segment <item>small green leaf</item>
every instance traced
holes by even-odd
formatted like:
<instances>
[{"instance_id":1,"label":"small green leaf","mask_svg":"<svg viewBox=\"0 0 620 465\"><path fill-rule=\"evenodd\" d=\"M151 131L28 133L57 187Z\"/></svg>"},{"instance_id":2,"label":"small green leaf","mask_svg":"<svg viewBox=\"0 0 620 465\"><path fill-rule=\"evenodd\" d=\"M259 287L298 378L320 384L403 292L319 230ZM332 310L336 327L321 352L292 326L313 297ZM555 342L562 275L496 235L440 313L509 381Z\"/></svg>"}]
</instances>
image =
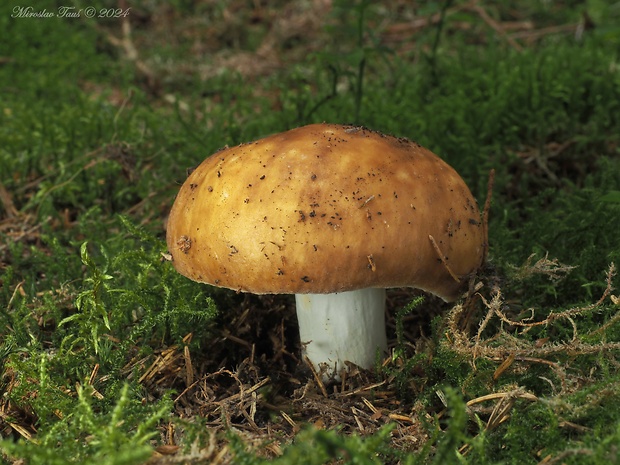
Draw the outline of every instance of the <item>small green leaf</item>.
<instances>
[{"instance_id":1,"label":"small green leaf","mask_svg":"<svg viewBox=\"0 0 620 465\"><path fill-rule=\"evenodd\" d=\"M620 203L620 191L613 190L608 192L605 195L601 196L599 200L603 202L612 203Z\"/></svg>"}]
</instances>

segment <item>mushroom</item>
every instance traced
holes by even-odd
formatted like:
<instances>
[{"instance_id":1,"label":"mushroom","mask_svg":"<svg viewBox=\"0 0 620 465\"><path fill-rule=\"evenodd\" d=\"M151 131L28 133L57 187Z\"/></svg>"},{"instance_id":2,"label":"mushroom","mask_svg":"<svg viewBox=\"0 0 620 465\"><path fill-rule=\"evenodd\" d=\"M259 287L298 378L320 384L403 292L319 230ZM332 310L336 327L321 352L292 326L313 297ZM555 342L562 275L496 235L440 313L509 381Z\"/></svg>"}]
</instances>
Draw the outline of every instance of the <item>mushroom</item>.
<instances>
[{"instance_id":1,"label":"mushroom","mask_svg":"<svg viewBox=\"0 0 620 465\"><path fill-rule=\"evenodd\" d=\"M482 264L486 245L486 235L475 199L456 171L427 149L407 139L393 137L361 127L331 124L313 124L219 151L208 158L190 174L177 195L167 224L167 243L175 270L194 281L256 294L295 293L300 336L304 352L316 369L323 369L324 378L338 376L347 361L369 370L387 351L385 323L385 287L416 287L452 302L459 296L464 280Z\"/></svg>"}]
</instances>

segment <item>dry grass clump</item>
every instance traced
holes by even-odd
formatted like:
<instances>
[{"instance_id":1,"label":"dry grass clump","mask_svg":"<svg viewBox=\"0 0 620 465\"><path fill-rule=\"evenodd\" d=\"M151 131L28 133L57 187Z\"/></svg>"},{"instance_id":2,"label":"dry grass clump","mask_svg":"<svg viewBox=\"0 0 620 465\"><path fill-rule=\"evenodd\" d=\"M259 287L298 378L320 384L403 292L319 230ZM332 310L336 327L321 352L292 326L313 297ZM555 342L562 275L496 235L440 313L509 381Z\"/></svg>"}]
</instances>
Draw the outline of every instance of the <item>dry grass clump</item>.
<instances>
[{"instance_id":1,"label":"dry grass clump","mask_svg":"<svg viewBox=\"0 0 620 465\"><path fill-rule=\"evenodd\" d=\"M208 457L209 463L234 463L235 454L231 447L231 432L243 441L246 448L259 456L273 458L281 456L286 445L291 443L300 432L309 427L319 430L337 430L343 433L370 437L388 424L396 426L390 435L392 444L402 450L415 450L422 446L429 436L420 419L424 409L422 405L412 406L399 401L391 379L375 380L369 374L351 366L351 372L338 384L324 385L320 376L313 376L310 364L302 368L303 373L271 371L268 376L259 359L251 355L233 369L223 368L213 371L195 365L185 347L173 346L146 358L135 360L126 367L127 373L141 373L140 381L150 393L175 387L180 392L174 397L175 416L168 426L160 430L162 443L168 447L157 449L149 464L184 463L203 463ZM187 448L187 431L195 421L197 415L208 439L199 441Z\"/></svg>"},{"instance_id":2,"label":"dry grass clump","mask_svg":"<svg viewBox=\"0 0 620 465\"><path fill-rule=\"evenodd\" d=\"M523 265L519 267L514 267L513 279L520 280L524 280L535 275L544 275L553 282L556 282L561 280L576 267L559 263L559 259L548 259L548 252L544 258L539 259L533 265L532 262L536 255L537 254L531 254Z\"/></svg>"},{"instance_id":3,"label":"dry grass clump","mask_svg":"<svg viewBox=\"0 0 620 465\"><path fill-rule=\"evenodd\" d=\"M215 351L207 359L193 360L187 346L171 346L144 358L131 361L126 368L127 377L140 376L139 382L151 393L174 388L177 393L174 398L175 416L167 427L161 429L161 442L167 446L158 449L150 464L198 463L208 457L212 463L233 463L236 455L230 436L231 430L254 455L270 458L280 457L287 446L307 427L369 437L377 433L388 424L395 425L390 435L390 446L402 451L419 451L431 437L428 426L449 415L450 406L441 389L433 388L442 404L428 405L428 398L402 399L397 377L425 371L422 365L408 365L408 357L414 353L394 355L383 361L384 372L378 375L352 368L339 384L325 385L306 363L286 348L297 343L284 338L285 328L273 325L277 330L266 338L286 360L277 363L261 354L256 345L222 331L229 344L243 345L250 354L232 367L221 358L229 350ZM576 433L589 431L588 427L571 421L579 412L566 416L567 397L594 381L572 363L580 357L600 353L612 354L620 350L620 343L606 341L604 335L620 318L618 300L611 292L616 267L612 263L606 273L606 286L598 300L591 304L554 311L529 309L524 317L515 315L498 286L491 286L490 298L483 295L482 285L478 285L463 302L453 307L445 317L445 336L439 340L443 348L471 362L473 377L482 359L497 364L486 392L466 401L465 407L470 418L483 422L481 431L490 433L506 423L515 410L533 402L544 402L558 412L561 427ZM518 272L523 277L542 273L554 282L571 269L547 257L534 262L531 256ZM522 384L520 375L534 364L549 368L551 375L540 375L540 390ZM194 422L197 414L209 439L188 448L187 428ZM606 322L594 328L581 321L610 307L614 313L607 315ZM431 349L428 341L406 346L418 354ZM423 374L418 389L432 388L433 381ZM478 323L472 323L476 307L484 310ZM458 453L470 454L472 444L462 444ZM502 384L508 373L517 374ZM535 332L545 328L543 336ZM192 342L189 334L184 343Z\"/></svg>"},{"instance_id":4,"label":"dry grass clump","mask_svg":"<svg viewBox=\"0 0 620 465\"><path fill-rule=\"evenodd\" d=\"M578 433L589 432L590 428L561 418L580 418L600 400L595 393L588 405L573 405L568 398L581 389L596 382L592 367L589 372L577 364L580 358L603 353L611 364L618 365L617 355L620 348L620 342L606 340L607 333L620 319L620 299L612 293L616 266L611 262L606 274L606 285L599 299L593 303L559 310L529 309L515 314L498 285L492 286L490 299L479 292L471 293L466 301L453 307L446 318L446 337L441 341L446 349L457 353L469 361L476 372L478 362L483 359L497 364L492 376L492 389L498 390L470 400L466 403L469 415L487 418L484 431L492 431L508 419L517 401L544 402L559 416L559 427ZM534 263L531 255L524 265L516 269L515 279L525 279L534 275L543 275L556 282L572 269L547 256ZM538 375L542 385L547 387L539 392L519 385L519 379L502 386L499 381L502 376L511 372L523 374L534 365L542 365L550 370L551 376ZM472 308L480 301L485 311L477 326L471 322ZM593 315L605 313L605 322L599 325L592 325ZM554 463L562 457L546 456L541 463ZM466 454L470 446L466 445L459 450ZM549 384L552 395L547 395ZM494 403L488 408L488 402ZM600 392L603 397L608 394Z\"/></svg>"},{"instance_id":5,"label":"dry grass clump","mask_svg":"<svg viewBox=\"0 0 620 465\"><path fill-rule=\"evenodd\" d=\"M580 317L585 317L602 310L608 299L617 307L618 301L617 297L611 294L613 289L612 281L615 275L615 265L611 263L606 276L606 286L600 298L592 304L550 312L539 318L535 309L528 309L529 316L517 319L508 316L509 307L506 303L499 287L494 287L490 301L478 292L463 304L459 304L452 308L447 318L448 330L445 342L456 352L471 359L474 366L477 358L482 357L503 362L494 376L496 378L515 361L542 363L551 367L559 374L565 374L563 367L550 359L554 356L567 355L572 357L620 349L620 343L603 341L592 343L585 341L600 339L603 334L620 319L620 308L601 326L581 332L577 322ZM461 327L461 320L472 300L479 298L486 309L486 314L480 323L475 335L471 338ZM559 272L566 272L569 268L545 257L531 266L525 265L520 269L520 274L525 276L541 272L554 280L559 279ZM550 336L534 340L525 336L535 328L542 327L548 328L553 325L567 322L572 327L572 336L567 340L553 340ZM487 334L492 328L496 328L492 334Z\"/></svg>"}]
</instances>

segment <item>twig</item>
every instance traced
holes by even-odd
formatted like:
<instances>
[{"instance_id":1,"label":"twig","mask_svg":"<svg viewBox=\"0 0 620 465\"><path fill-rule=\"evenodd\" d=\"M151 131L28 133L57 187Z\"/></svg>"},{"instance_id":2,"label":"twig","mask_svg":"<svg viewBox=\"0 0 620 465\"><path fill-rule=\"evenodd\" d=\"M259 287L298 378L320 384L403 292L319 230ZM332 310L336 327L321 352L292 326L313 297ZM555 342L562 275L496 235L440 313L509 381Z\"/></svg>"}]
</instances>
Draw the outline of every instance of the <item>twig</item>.
<instances>
[{"instance_id":1,"label":"twig","mask_svg":"<svg viewBox=\"0 0 620 465\"><path fill-rule=\"evenodd\" d=\"M531 401L537 401L539 397L524 391L521 387L511 391L488 394L468 401L466 405L469 408L476 404L490 400L500 399L493 408L485 426L485 431L491 431L510 418L510 413L517 399L523 399ZM464 444L459 450L460 453L467 454L471 446L470 444Z\"/></svg>"},{"instance_id":2,"label":"twig","mask_svg":"<svg viewBox=\"0 0 620 465\"><path fill-rule=\"evenodd\" d=\"M442 31L444 27L447 14L450 7L454 0L445 0L445 1L441 8L439 15L439 19L437 23L435 38L434 38L431 50L430 62L431 72L434 78L434 81L437 81L437 53L439 46Z\"/></svg>"},{"instance_id":3,"label":"twig","mask_svg":"<svg viewBox=\"0 0 620 465\"><path fill-rule=\"evenodd\" d=\"M574 31L579 27L579 23L571 23L567 24L547 27L534 30L527 30L515 32L510 34L511 39L525 39L530 42L538 39L544 36L553 34L564 33L570 33Z\"/></svg>"},{"instance_id":4,"label":"twig","mask_svg":"<svg viewBox=\"0 0 620 465\"><path fill-rule=\"evenodd\" d=\"M121 24L122 38L119 39L103 28L96 24L95 27L102 33L109 43L118 48L122 49L127 60L133 63L140 74L145 77L149 88L152 92L157 93L159 88L159 81L156 74L145 62L140 59L138 51L134 45L132 38L132 33L131 26L128 15L121 19ZM119 5L122 9L126 9L127 5L125 0L120 0Z\"/></svg>"},{"instance_id":5,"label":"twig","mask_svg":"<svg viewBox=\"0 0 620 465\"><path fill-rule=\"evenodd\" d=\"M536 401L538 400L538 397L534 395L524 391L518 389L513 391L507 392L498 392L485 395L471 400L466 403L466 407L470 407L478 403L484 402L490 400L500 399L504 398L509 395L519 398L523 398L527 400Z\"/></svg>"},{"instance_id":6,"label":"twig","mask_svg":"<svg viewBox=\"0 0 620 465\"><path fill-rule=\"evenodd\" d=\"M481 266L485 264L488 252L489 245L488 242L488 222L493 190L495 175L495 169L490 169L489 176L487 186L487 194L483 210L482 217L483 236L485 241L484 246L483 256L482 257Z\"/></svg>"},{"instance_id":7,"label":"twig","mask_svg":"<svg viewBox=\"0 0 620 465\"><path fill-rule=\"evenodd\" d=\"M476 1L470 8L489 26L500 36L506 39L506 40L514 49L521 52L523 48L511 37L506 34L505 30L501 27L499 23L492 18L482 6L481 7Z\"/></svg>"},{"instance_id":8,"label":"twig","mask_svg":"<svg viewBox=\"0 0 620 465\"><path fill-rule=\"evenodd\" d=\"M309 367L318 386L321 391L322 395L326 398L328 398L328 395L325 387L322 381L313 364L307 356L305 356L304 359L306 363Z\"/></svg>"},{"instance_id":9,"label":"twig","mask_svg":"<svg viewBox=\"0 0 620 465\"><path fill-rule=\"evenodd\" d=\"M243 386L238 378L231 371L226 370L223 372L230 374L234 378L235 378L240 385L240 392L232 395L218 402L220 404L225 403L229 403L235 401L239 399L243 399L247 394L250 394L267 384L271 381L270 377L267 377L262 380L248 389L243 391Z\"/></svg>"},{"instance_id":10,"label":"twig","mask_svg":"<svg viewBox=\"0 0 620 465\"><path fill-rule=\"evenodd\" d=\"M14 290L6 306L6 311L8 312L17 293L19 292L20 294L23 293L23 285L25 282L25 280L22 280L16 285Z\"/></svg>"},{"instance_id":11,"label":"twig","mask_svg":"<svg viewBox=\"0 0 620 465\"><path fill-rule=\"evenodd\" d=\"M299 432L300 428L295 422L288 414L283 411L279 411L281 415L287 423L292 427L294 432Z\"/></svg>"},{"instance_id":12,"label":"twig","mask_svg":"<svg viewBox=\"0 0 620 465\"><path fill-rule=\"evenodd\" d=\"M11 196L7 190L0 181L0 203L4 208L5 211L8 218L13 218L17 216L19 212L15 207Z\"/></svg>"},{"instance_id":13,"label":"twig","mask_svg":"<svg viewBox=\"0 0 620 465\"><path fill-rule=\"evenodd\" d=\"M591 449L581 448L579 449L570 449L566 450L554 457L548 455L542 460L537 465L551 465L562 461L568 457L578 455L584 455L589 456L595 454Z\"/></svg>"},{"instance_id":14,"label":"twig","mask_svg":"<svg viewBox=\"0 0 620 465\"><path fill-rule=\"evenodd\" d=\"M445 257L432 235L428 235L429 239L430 240L433 247L436 252L438 257L452 278L458 283L460 283L460 279L455 275L449 266Z\"/></svg>"},{"instance_id":15,"label":"twig","mask_svg":"<svg viewBox=\"0 0 620 465\"><path fill-rule=\"evenodd\" d=\"M491 319L494 313L493 308L487 304L483 296L481 294L480 297L487 307L488 309L487 313L485 317L481 323L478 329L473 347L473 351L472 355L474 362L477 356L478 349L480 345L481 336L484 330L487 326ZM500 293L498 291L495 297L499 297Z\"/></svg>"},{"instance_id":16,"label":"twig","mask_svg":"<svg viewBox=\"0 0 620 465\"><path fill-rule=\"evenodd\" d=\"M382 381L377 383L361 387L351 391L341 393L339 396L345 397L359 394L370 390L381 386L387 383L385 382L387 381Z\"/></svg>"}]
</instances>

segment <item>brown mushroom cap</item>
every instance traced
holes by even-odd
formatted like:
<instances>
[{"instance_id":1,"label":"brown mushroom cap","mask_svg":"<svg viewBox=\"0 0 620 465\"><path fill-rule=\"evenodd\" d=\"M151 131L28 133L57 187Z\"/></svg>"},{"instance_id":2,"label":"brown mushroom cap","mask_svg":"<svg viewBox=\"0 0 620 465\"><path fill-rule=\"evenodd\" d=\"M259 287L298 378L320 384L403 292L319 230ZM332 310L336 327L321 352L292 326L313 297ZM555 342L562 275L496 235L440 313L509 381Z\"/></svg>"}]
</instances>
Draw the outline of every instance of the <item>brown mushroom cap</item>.
<instances>
[{"instance_id":1,"label":"brown mushroom cap","mask_svg":"<svg viewBox=\"0 0 620 465\"><path fill-rule=\"evenodd\" d=\"M313 124L216 152L191 173L181 188L170 213L167 229L167 243L176 269L190 279L236 290L257 293L332 293L372 287L416 287L433 293L447 300L455 300L461 286L450 272L462 279L480 267L486 241L477 204L463 180L452 168L430 151L409 140L389 136L360 127L325 124ZM445 258L443 264L428 235L433 237Z\"/></svg>"}]
</instances>

